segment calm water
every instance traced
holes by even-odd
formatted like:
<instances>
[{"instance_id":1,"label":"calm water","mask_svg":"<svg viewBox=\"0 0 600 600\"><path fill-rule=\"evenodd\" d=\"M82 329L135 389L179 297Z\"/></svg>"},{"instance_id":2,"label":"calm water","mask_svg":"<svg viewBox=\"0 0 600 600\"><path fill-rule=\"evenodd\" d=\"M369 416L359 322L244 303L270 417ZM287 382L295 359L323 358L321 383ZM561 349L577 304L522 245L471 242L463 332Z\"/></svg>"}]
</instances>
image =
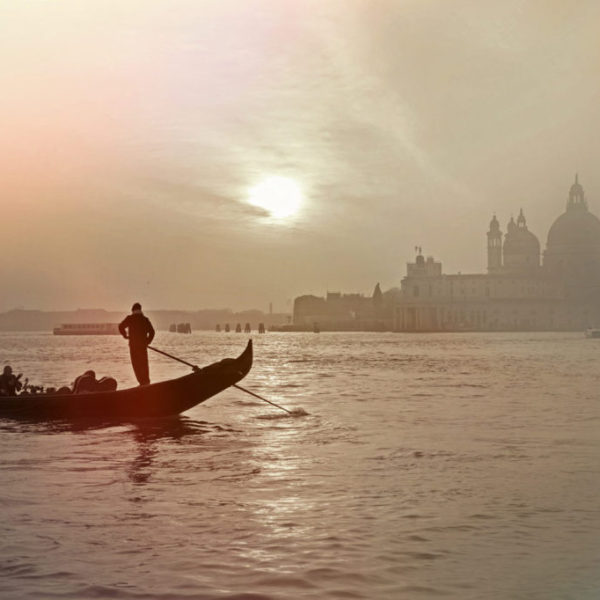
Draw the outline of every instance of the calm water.
<instances>
[{"instance_id":1,"label":"calm water","mask_svg":"<svg viewBox=\"0 0 600 600\"><path fill-rule=\"evenodd\" d=\"M600 340L587 340L580 334L456 334L434 335L312 333L255 335L255 365L243 385L289 408L304 408L310 416L292 417L237 390L227 391L175 419L120 425L0 423L1 508L0 598L232 599L403 599L443 597L461 599L597 599L600 594ZM56 337L44 334L0 334L0 356L39 384L68 383L85 368L94 367L99 375L115 375L124 386L133 384L125 343L119 337ZM189 336L160 333L154 345L193 362L206 363L242 352L246 337L236 334L197 333ZM184 374L188 368L154 354L150 367L154 380Z\"/></svg>"}]
</instances>

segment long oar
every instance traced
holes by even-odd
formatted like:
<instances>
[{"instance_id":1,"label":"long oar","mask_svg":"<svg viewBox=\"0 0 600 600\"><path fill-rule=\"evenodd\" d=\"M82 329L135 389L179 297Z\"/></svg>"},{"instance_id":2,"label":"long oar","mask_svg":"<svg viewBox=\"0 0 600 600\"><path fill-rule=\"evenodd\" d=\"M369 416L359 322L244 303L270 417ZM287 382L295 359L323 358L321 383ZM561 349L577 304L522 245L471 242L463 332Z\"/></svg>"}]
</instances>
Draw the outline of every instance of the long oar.
<instances>
[{"instance_id":1,"label":"long oar","mask_svg":"<svg viewBox=\"0 0 600 600\"><path fill-rule=\"evenodd\" d=\"M189 366L196 371L197 371L201 370L199 366L197 365L192 364L180 358L176 357L161 350L157 348L150 346L148 346L148 348L156 352L166 356L172 359L182 363L188 366Z\"/></svg>"},{"instance_id":2,"label":"long oar","mask_svg":"<svg viewBox=\"0 0 600 600\"><path fill-rule=\"evenodd\" d=\"M272 405L290 414L294 414L292 412L285 408L259 395L236 384L231 384L236 388L247 393ZM196 371L200 370L200 367L197 366L154 347L148 345L148 348L156 352L189 366Z\"/></svg>"},{"instance_id":3,"label":"long oar","mask_svg":"<svg viewBox=\"0 0 600 600\"><path fill-rule=\"evenodd\" d=\"M290 414L294 414L293 412L267 399L255 393L240 386L236 384L233 384L233 388L234 387L251 395L272 405Z\"/></svg>"}]
</instances>

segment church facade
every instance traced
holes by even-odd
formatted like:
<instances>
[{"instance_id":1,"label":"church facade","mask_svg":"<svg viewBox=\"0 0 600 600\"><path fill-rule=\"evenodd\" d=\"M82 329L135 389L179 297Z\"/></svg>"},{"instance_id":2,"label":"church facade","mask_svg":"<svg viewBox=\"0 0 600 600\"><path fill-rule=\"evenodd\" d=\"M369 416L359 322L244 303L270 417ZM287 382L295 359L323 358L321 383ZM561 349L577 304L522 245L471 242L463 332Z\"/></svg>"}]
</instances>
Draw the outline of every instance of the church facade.
<instances>
[{"instance_id":1,"label":"church facade","mask_svg":"<svg viewBox=\"0 0 600 600\"><path fill-rule=\"evenodd\" d=\"M555 220L548 233L546 247L542 253L539 240L528 228L522 209L516 221L511 217L504 235L494 214L487 233L487 274L442 274L442 264L431 257L425 258L419 250L415 262L407 264L407 273L401 284L401 292L393 314L393 328L397 331L524 331L581 330L591 327L600 327L600 220L590 212L583 189L576 176L570 189L565 212Z\"/></svg>"}]
</instances>

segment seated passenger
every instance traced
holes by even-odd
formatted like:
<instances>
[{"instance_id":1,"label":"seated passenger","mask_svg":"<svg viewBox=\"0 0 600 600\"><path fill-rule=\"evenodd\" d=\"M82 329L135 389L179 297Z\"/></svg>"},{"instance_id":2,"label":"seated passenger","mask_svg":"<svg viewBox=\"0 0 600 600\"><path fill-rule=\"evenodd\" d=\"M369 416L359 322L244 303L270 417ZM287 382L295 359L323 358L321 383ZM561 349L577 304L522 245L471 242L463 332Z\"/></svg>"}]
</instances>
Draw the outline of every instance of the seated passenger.
<instances>
[{"instance_id":1,"label":"seated passenger","mask_svg":"<svg viewBox=\"0 0 600 600\"><path fill-rule=\"evenodd\" d=\"M97 392L109 392L116 391L117 387L117 383L115 379L110 377L103 377L97 381L95 373L93 370L89 370L77 377L73 385L73 393L75 394Z\"/></svg>"},{"instance_id":2,"label":"seated passenger","mask_svg":"<svg viewBox=\"0 0 600 600\"><path fill-rule=\"evenodd\" d=\"M81 375L76 378L73 384L73 393L76 394L93 392L95 391L96 381L95 372L92 370L88 370Z\"/></svg>"},{"instance_id":3,"label":"seated passenger","mask_svg":"<svg viewBox=\"0 0 600 600\"><path fill-rule=\"evenodd\" d=\"M115 378L109 377L103 377L97 381L96 391L108 392L112 392L117 390L117 382Z\"/></svg>"},{"instance_id":4,"label":"seated passenger","mask_svg":"<svg viewBox=\"0 0 600 600\"><path fill-rule=\"evenodd\" d=\"M15 396L22 387L22 384L20 380L22 374L15 376L10 365L6 365L3 370L3 372L0 376L0 395L5 396Z\"/></svg>"}]
</instances>

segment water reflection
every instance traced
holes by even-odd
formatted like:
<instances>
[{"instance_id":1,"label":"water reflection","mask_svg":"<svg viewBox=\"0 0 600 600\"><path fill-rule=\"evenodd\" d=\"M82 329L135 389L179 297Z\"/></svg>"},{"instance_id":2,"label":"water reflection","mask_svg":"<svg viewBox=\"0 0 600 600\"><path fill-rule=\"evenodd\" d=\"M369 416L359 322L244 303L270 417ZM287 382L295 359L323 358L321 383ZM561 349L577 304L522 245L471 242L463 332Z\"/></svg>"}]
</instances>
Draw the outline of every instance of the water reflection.
<instances>
[{"instance_id":1,"label":"water reflection","mask_svg":"<svg viewBox=\"0 0 600 600\"><path fill-rule=\"evenodd\" d=\"M235 431L228 426L179 416L122 422L78 419L74 420L21 420L17 421L9 419L0 420L0 432L5 434L57 436L68 434L83 435L87 440L86 450L90 460L96 460L99 465L121 454L121 458L133 457L132 462L125 468L127 478L136 484L148 483L152 475L154 462L163 449L167 458L174 456L174 446L190 441L195 447L190 452L197 452L199 444L192 438L200 439L207 434L220 435ZM95 434L87 439L86 434Z\"/></svg>"},{"instance_id":2,"label":"water reflection","mask_svg":"<svg viewBox=\"0 0 600 600\"><path fill-rule=\"evenodd\" d=\"M19 420L5 419L0 420L0 432L13 433L33 433L44 434L81 433L112 429L116 428L132 432L135 440L141 442L166 438L178 440L187 435L197 435L223 428L218 425L179 416L128 421L100 420L96 419L56 420L48 420L26 419Z\"/></svg>"},{"instance_id":3,"label":"water reflection","mask_svg":"<svg viewBox=\"0 0 600 600\"><path fill-rule=\"evenodd\" d=\"M73 420L48 420L27 418L18 420L8 419L4 419L0 420L0 432L24 434L24 433L43 434L82 433L89 431L111 428L118 426L123 426L123 424L112 421L87 420L83 419Z\"/></svg>"},{"instance_id":4,"label":"water reflection","mask_svg":"<svg viewBox=\"0 0 600 600\"><path fill-rule=\"evenodd\" d=\"M220 426L208 422L191 419L183 416L178 415L173 417L156 419L147 419L133 422L134 427L132 430L133 436L138 443L147 443L163 439L180 440L185 436L196 435L202 435L215 430Z\"/></svg>"},{"instance_id":5,"label":"water reflection","mask_svg":"<svg viewBox=\"0 0 600 600\"><path fill-rule=\"evenodd\" d=\"M175 416L170 418L150 419L136 422L131 432L138 448L137 454L128 471L128 477L135 484L146 484L152 475L151 466L159 451L159 444L166 440L179 444L184 437L199 436L223 429L219 426L208 422L195 420L180 416Z\"/></svg>"}]
</instances>

